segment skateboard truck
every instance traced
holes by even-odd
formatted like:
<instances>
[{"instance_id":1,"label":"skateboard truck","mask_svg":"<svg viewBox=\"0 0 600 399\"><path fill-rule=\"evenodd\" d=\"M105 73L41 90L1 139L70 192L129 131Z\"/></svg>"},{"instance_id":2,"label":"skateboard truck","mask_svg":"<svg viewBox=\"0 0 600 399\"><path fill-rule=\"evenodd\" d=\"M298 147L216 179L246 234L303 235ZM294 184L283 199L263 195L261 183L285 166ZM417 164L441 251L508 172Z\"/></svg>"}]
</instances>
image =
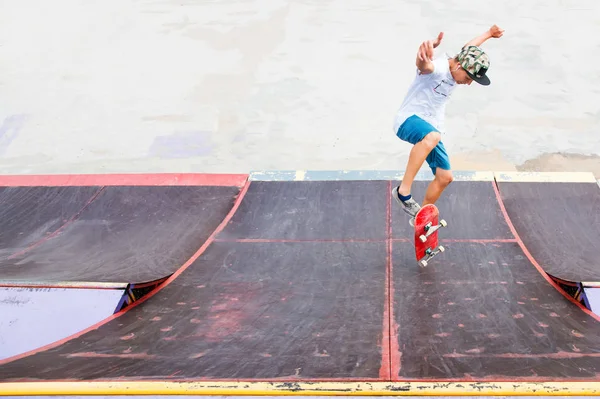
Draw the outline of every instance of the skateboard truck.
<instances>
[{"instance_id":1,"label":"skateboard truck","mask_svg":"<svg viewBox=\"0 0 600 399\"><path fill-rule=\"evenodd\" d=\"M446 221L442 219L439 223L439 225L434 226L433 227L431 222L427 223L424 227L426 233L424 236L423 234L419 236L419 239L424 243L426 242L428 237L435 232L441 228L447 226L447 222Z\"/></svg>"},{"instance_id":2,"label":"skateboard truck","mask_svg":"<svg viewBox=\"0 0 600 399\"><path fill-rule=\"evenodd\" d=\"M419 263L421 266L426 267L428 263L427 261L432 258L439 253L445 251L444 247L440 245L436 251L432 251L430 247L425 250L426 258L420 260Z\"/></svg>"}]
</instances>

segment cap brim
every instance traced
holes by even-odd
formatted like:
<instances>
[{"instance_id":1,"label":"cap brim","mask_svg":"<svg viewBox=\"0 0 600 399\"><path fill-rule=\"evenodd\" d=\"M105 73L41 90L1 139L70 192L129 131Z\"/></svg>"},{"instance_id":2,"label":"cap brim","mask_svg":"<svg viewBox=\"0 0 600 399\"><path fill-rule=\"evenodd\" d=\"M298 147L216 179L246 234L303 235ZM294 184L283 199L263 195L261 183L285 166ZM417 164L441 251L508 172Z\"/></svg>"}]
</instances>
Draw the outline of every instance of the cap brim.
<instances>
[{"instance_id":1,"label":"cap brim","mask_svg":"<svg viewBox=\"0 0 600 399\"><path fill-rule=\"evenodd\" d=\"M475 76L468 72L466 73L476 82L480 84L486 86L491 84L489 77L486 76L488 75L483 75L483 76L479 78Z\"/></svg>"}]
</instances>

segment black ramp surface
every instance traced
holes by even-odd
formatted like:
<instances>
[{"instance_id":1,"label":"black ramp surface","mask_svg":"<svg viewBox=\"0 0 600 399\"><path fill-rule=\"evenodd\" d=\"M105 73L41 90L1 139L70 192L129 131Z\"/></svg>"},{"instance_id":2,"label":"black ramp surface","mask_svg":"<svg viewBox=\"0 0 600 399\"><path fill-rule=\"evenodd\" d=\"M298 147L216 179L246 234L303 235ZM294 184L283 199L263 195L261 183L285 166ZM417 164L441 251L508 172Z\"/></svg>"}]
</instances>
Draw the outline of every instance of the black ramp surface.
<instances>
[{"instance_id":1,"label":"black ramp surface","mask_svg":"<svg viewBox=\"0 0 600 399\"><path fill-rule=\"evenodd\" d=\"M229 211L239 190L235 187L195 186L143 186L125 187L115 186L105 188L97 198L85 208L81 214L64 227L59 234L16 256L0 260L2 279L16 281L49 281L114 282L137 283L151 281L170 275L189 259L215 229Z\"/></svg>"},{"instance_id":2,"label":"black ramp surface","mask_svg":"<svg viewBox=\"0 0 600 399\"><path fill-rule=\"evenodd\" d=\"M388 183L384 181L332 181L330 182L253 182L240 207L223 233L219 238L226 239L242 238L246 239L313 240L317 239L356 240L382 240L386 238L387 214L387 193Z\"/></svg>"},{"instance_id":3,"label":"black ramp surface","mask_svg":"<svg viewBox=\"0 0 600 399\"><path fill-rule=\"evenodd\" d=\"M491 182L479 181L470 182L464 181L455 181L445 190L436 205L440 213L440 218L447 221L448 227L440 231L440 238L457 240L472 239L488 240L493 239L514 239L500 209L497 204L496 195ZM407 238L414 239L414 228L408 223L409 217L394 200L393 204L393 238ZM423 181L414 181L412 188L412 194L421 204L429 182ZM395 187L401 182L394 182Z\"/></svg>"},{"instance_id":4,"label":"black ramp surface","mask_svg":"<svg viewBox=\"0 0 600 399\"><path fill-rule=\"evenodd\" d=\"M43 379L165 378L170 379L209 377L216 378L243 378L378 377L382 357L379 346L383 324L382 313L384 296L385 260L384 244L362 243L216 243L174 282L144 304L102 327L54 349L0 366L0 379L8 380L20 378Z\"/></svg>"},{"instance_id":5,"label":"black ramp surface","mask_svg":"<svg viewBox=\"0 0 600 399\"><path fill-rule=\"evenodd\" d=\"M393 314L398 326L398 342L400 361L392 367L394 375L401 379L534 379L545 377L595 379L600 371L600 323L569 301L547 282L526 257L512 234L504 217L492 182L453 182L454 190L441 197L438 206L443 217L448 220L449 226L439 232L447 250L433 259L426 269L415 266L413 242L394 242L392 254L394 298Z\"/></svg>"},{"instance_id":6,"label":"black ramp surface","mask_svg":"<svg viewBox=\"0 0 600 399\"><path fill-rule=\"evenodd\" d=\"M448 197L439 204L460 221L453 234L461 240L446 243L448 250L434 259L424 270L415 263L412 239L398 235L392 246L392 316L399 329L390 353L384 353L386 281L389 218L401 212L397 207L388 211L389 189L388 182L303 182L284 184L267 182L251 184L242 205L216 241L172 283L145 302L104 325L57 347L0 366L0 380L88 379L276 379L378 378L391 368L392 377L402 379L519 379L537 381L541 379L597 380L600 370L600 324L553 288L525 257L518 243L505 234L506 223L498 219L479 222L477 207ZM488 195L493 186L490 182L463 200L477 200L479 208L492 210L496 218L499 206L496 199ZM307 221L322 223L312 227Z\"/></svg>"},{"instance_id":7,"label":"black ramp surface","mask_svg":"<svg viewBox=\"0 0 600 399\"><path fill-rule=\"evenodd\" d=\"M525 245L539 264L548 273L561 279L575 282L586 281L600 281L600 259L598 252L600 241L600 189L596 183L535 183L499 182L499 189L508 214Z\"/></svg>"},{"instance_id":8,"label":"black ramp surface","mask_svg":"<svg viewBox=\"0 0 600 399\"><path fill-rule=\"evenodd\" d=\"M217 238L222 240L236 235L234 240L213 242L202 255L169 285L145 302L97 329L55 348L0 366L0 379L102 379L111 378L152 379L219 378L378 378L382 365L383 313L385 305L387 253L385 240L353 242L343 240L349 236L346 225L339 220L356 218L364 224L355 224L353 235L369 238L368 234L359 234L362 229L385 237L387 183L367 185L369 195L339 196L350 187L360 191L360 184L350 183L329 186L325 183L290 184L281 192L277 183L251 184L244 200L256 201L282 198L299 198L301 193L318 192L324 203L304 201L291 207L287 201L274 201L258 210L242 205L235 218ZM253 228L271 217L275 222L289 220L293 227L306 223L296 215L320 214L324 222L332 221L325 229L311 232L310 226L291 228L287 233L270 231L270 240L243 242L249 237L260 235ZM348 201L357 209L372 209L378 217L357 212L346 214L346 206L334 206ZM298 242L313 234L320 239L305 242ZM294 241L280 243L279 237Z\"/></svg>"},{"instance_id":9,"label":"black ramp surface","mask_svg":"<svg viewBox=\"0 0 600 399\"><path fill-rule=\"evenodd\" d=\"M95 196L99 191L100 187L0 187L0 259L5 259L28 248L53 234L72 218L76 217ZM4 269L0 267L0 277Z\"/></svg>"},{"instance_id":10,"label":"black ramp surface","mask_svg":"<svg viewBox=\"0 0 600 399\"><path fill-rule=\"evenodd\" d=\"M398 344L402 355L396 374L399 379L487 379L496 380L579 379L596 381L600 372L600 323L567 300L542 277L524 255L517 243L461 243L446 243L447 250L426 268L413 267L412 246L408 243L394 243L393 255L394 271L394 315L399 327Z\"/></svg>"}]
</instances>

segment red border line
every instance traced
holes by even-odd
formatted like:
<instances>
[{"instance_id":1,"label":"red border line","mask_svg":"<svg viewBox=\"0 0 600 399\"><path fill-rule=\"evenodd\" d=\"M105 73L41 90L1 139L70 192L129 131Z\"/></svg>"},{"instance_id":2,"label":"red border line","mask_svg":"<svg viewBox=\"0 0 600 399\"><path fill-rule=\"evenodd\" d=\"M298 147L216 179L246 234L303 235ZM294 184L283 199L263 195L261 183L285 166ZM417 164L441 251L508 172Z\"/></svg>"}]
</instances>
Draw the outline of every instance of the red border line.
<instances>
[{"instance_id":1,"label":"red border line","mask_svg":"<svg viewBox=\"0 0 600 399\"><path fill-rule=\"evenodd\" d=\"M67 174L45 175L0 175L0 187L27 186L197 186L229 186L242 187L248 179L248 174L205 174L183 173L156 173L154 174Z\"/></svg>"},{"instance_id":2,"label":"red border line","mask_svg":"<svg viewBox=\"0 0 600 399\"><path fill-rule=\"evenodd\" d=\"M215 242L220 242L253 243L345 243L349 242L364 243L375 243L400 242L404 243L413 242L414 238L389 238L384 239L332 239L274 239L270 238L260 239L241 239L231 238L215 239ZM440 239L440 242L451 243L481 243L485 244L490 243L517 243L518 239L511 239Z\"/></svg>"},{"instance_id":3,"label":"red border line","mask_svg":"<svg viewBox=\"0 0 600 399\"><path fill-rule=\"evenodd\" d=\"M187 260L180 268L154 290L144 297L124 309L89 327L70 336L30 351L26 352L4 359L0 360L1 365L56 347L81 336L88 332L96 329L121 316L125 313L145 302L171 283L184 271L211 245L215 238L226 226L239 207L249 187L250 182L246 181L233 206L224 219L192 257Z\"/></svg>"},{"instance_id":4,"label":"red border line","mask_svg":"<svg viewBox=\"0 0 600 399\"><path fill-rule=\"evenodd\" d=\"M215 242L220 242L253 243L349 243L353 242L360 243L380 243L387 242L388 239L322 239L229 239L225 238L223 239L215 239ZM408 239L402 239L402 241L408 242Z\"/></svg>"},{"instance_id":5,"label":"red border line","mask_svg":"<svg viewBox=\"0 0 600 399\"><path fill-rule=\"evenodd\" d=\"M398 342L398 326L395 320L393 303L394 299L393 270L393 256L392 221L391 196L387 194L386 209L386 270L384 304L382 335L382 346L381 351L382 359L379 373L379 377L384 380L390 381L399 374L400 366L400 356ZM390 180L387 185L387 193L391 193L392 185ZM404 242L408 242L407 238Z\"/></svg>"},{"instance_id":6,"label":"red border line","mask_svg":"<svg viewBox=\"0 0 600 399\"><path fill-rule=\"evenodd\" d=\"M392 252L391 231L391 204L389 198L386 204L386 262L384 290L384 303L381 340L381 363L379 373L379 378L383 380L389 381L391 377L391 350L390 346L391 342L391 317L390 292ZM387 185L389 191L391 184L389 181Z\"/></svg>"},{"instance_id":7,"label":"red border line","mask_svg":"<svg viewBox=\"0 0 600 399\"><path fill-rule=\"evenodd\" d=\"M492 182L496 197L504 217L512 233L516 239L523 252L530 261L546 281L565 297L567 299L587 314L596 320L600 322L600 316L595 314L578 302L564 291L545 271L534 258L527 248L514 227L502 200L497 181Z\"/></svg>"},{"instance_id":8,"label":"red border line","mask_svg":"<svg viewBox=\"0 0 600 399\"><path fill-rule=\"evenodd\" d=\"M471 239L465 238L467 239L439 239L440 242L449 243L480 243L484 244L491 243L514 243L518 242L515 238L509 239ZM414 237L412 238L393 238L392 241L395 242L414 242Z\"/></svg>"},{"instance_id":9,"label":"red border line","mask_svg":"<svg viewBox=\"0 0 600 399\"><path fill-rule=\"evenodd\" d=\"M441 239L438 241L442 242L449 243L516 243L519 241L516 239Z\"/></svg>"}]
</instances>

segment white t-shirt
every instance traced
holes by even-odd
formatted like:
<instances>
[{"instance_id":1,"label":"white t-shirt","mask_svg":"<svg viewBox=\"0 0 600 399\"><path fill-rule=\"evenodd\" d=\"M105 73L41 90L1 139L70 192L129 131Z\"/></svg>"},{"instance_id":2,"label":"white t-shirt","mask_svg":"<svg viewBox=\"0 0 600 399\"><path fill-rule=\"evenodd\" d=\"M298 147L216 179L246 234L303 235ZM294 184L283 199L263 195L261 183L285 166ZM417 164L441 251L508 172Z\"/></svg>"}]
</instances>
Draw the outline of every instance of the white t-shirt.
<instances>
[{"instance_id":1,"label":"white t-shirt","mask_svg":"<svg viewBox=\"0 0 600 399\"><path fill-rule=\"evenodd\" d=\"M456 86L456 83L451 74L448 61L448 58L443 57L433 59L434 71L429 74L420 74L419 70L417 69L415 78L412 83L404 100L397 112L394 125L394 132L397 132L402 123L409 117L413 115L417 115L428 122L443 133L444 131L444 121L445 107L448 100Z\"/></svg>"}]
</instances>

